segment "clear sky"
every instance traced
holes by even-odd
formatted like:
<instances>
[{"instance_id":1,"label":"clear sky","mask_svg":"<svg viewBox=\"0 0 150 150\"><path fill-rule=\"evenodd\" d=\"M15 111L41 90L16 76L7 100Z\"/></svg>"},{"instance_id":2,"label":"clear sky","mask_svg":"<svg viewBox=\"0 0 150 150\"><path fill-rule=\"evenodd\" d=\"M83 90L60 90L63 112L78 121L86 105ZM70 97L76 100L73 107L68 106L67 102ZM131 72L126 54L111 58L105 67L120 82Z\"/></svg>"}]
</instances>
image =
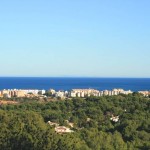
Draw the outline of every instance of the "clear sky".
<instances>
[{"instance_id":1,"label":"clear sky","mask_svg":"<svg viewBox=\"0 0 150 150\"><path fill-rule=\"evenodd\" d=\"M67 76L74 77L72 76L101 77L150 77L150 0L1 0L0 5L0 76Z\"/></svg>"}]
</instances>

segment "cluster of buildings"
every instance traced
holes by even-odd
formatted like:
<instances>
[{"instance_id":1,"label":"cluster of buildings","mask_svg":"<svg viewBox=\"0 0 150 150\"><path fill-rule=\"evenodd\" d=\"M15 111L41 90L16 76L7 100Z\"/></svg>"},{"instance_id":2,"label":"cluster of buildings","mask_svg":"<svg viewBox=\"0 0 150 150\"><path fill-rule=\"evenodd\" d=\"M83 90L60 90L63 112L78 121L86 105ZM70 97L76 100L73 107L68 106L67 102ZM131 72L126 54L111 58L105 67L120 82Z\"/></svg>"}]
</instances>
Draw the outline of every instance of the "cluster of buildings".
<instances>
[{"instance_id":1,"label":"cluster of buildings","mask_svg":"<svg viewBox=\"0 0 150 150\"><path fill-rule=\"evenodd\" d=\"M134 93L130 90L126 91L122 89L118 89L108 90L101 91L93 89L72 89L72 90L68 92L69 91L55 91L54 89L50 89L49 92L55 97L65 98L66 97L80 97L82 98L91 96L95 96L99 97L101 96L105 96L109 95L107 96L117 95L122 93L123 94L129 94Z\"/></svg>"},{"instance_id":2,"label":"cluster of buildings","mask_svg":"<svg viewBox=\"0 0 150 150\"><path fill-rule=\"evenodd\" d=\"M111 115L113 116L109 119L112 120L114 122L118 122L119 120L119 116L117 116Z\"/></svg>"},{"instance_id":3,"label":"cluster of buildings","mask_svg":"<svg viewBox=\"0 0 150 150\"><path fill-rule=\"evenodd\" d=\"M56 91L53 89L47 90L49 91L34 89L25 89L27 90L19 89L5 89L0 91L0 97L4 97L8 98L15 97L38 97L43 95L47 92L50 93L51 96L58 98L58 97L62 99L67 97L70 98L80 97L82 98L92 96L98 96L96 97L105 96L109 96L121 94L130 94L134 93L130 90L126 90L128 91L121 89L105 90L101 91L93 89L73 89L70 91L60 91L62 90ZM144 96L148 96L150 95L150 91L137 91L140 93L144 95Z\"/></svg>"},{"instance_id":4,"label":"cluster of buildings","mask_svg":"<svg viewBox=\"0 0 150 150\"><path fill-rule=\"evenodd\" d=\"M54 122L48 121L48 123L50 126L54 126L55 128L55 132L58 133L62 134L63 133L68 133L75 132L68 127L64 126L59 126L59 124ZM68 126L71 126L69 127L73 128L73 125L75 125L67 120L64 120L67 122Z\"/></svg>"},{"instance_id":5,"label":"cluster of buildings","mask_svg":"<svg viewBox=\"0 0 150 150\"><path fill-rule=\"evenodd\" d=\"M150 95L150 91L137 91L147 97L148 96Z\"/></svg>"},{"instance_id":6,"label":"cluster of buildings","mask_svg":"<svg viewBox=\"0 0 150 150\"><path fill-rule=\"evenodd\" d=\"M61 134L68 133L70 133L75 132L71 129L76 127L74 127L74 123L70 122L67 120L65 120L68 126L69 127L64 126L60 126L58 123L49 121L47 122L50 126L54 127L55 132ZM119 116L114 116L112 113L110 120L116 123L119 121ZM87 118L87 122L90 122L91 120L91 118ZM81 127L80 129L82 129Z\"/></svg>"},{"instance_id":7,"label":"cluster of buildings","mask_svg":"<svg viewBox=\"0 0 150 150\"><path fill-rule=\"evenodd\" d=\"M26 90L20 89L6 89L8 90L5 89L3 90L1 90L0 93L0 97L10 98L13 97L35 97L36 96L45 94L45 90L30 89Z\"/></svg>"},{"instance_id":8,"label":"cluster of buildings","mask_svg":"<svg viewBox=\"0 0 150 150\"><path fill-rule=\"evenodd\" d=\"M122 90L124 89L119 89L107 90L101 91L93 89L73 89L70 94L71 97L84 97L89 96L87 97L92 96L98 96L96 97L104 96L109 95L107 96L117 95L121 93L124 94L129 94L133 92L129 90L127 91Z\"/></svg>"}]
</instances>

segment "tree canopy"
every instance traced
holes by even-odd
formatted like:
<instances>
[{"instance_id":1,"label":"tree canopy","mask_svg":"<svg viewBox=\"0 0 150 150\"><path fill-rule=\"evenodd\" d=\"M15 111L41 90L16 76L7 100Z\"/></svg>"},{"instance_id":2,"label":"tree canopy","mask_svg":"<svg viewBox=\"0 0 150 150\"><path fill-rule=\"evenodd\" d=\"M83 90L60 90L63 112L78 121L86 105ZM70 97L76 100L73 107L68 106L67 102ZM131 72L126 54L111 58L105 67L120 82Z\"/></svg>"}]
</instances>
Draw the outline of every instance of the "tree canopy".
<instances>
[{"instance_id":1,"label":"tree canopy","mask_svg":"<svg viewBox=\"0 0 150 150\"><path fill-rule=\"evenodd\" d=\"M49 102L42 102L31 100L30 101L26 100L18 104L12 105L0 105L0 149L5 150L14 150L18 149L23 150L114 150L149 150L150 148L150 99L136 93L128 95L123 95L98 97L76 98L57 101ZM74 123L73 133L59 134L54 131L54 127L51 127L46 121L51 121L67 126L65 120L69 120L70 122ZM116 122L110 119L113 116L119 116L119 120Z\"/></svg>"}]
</instances>

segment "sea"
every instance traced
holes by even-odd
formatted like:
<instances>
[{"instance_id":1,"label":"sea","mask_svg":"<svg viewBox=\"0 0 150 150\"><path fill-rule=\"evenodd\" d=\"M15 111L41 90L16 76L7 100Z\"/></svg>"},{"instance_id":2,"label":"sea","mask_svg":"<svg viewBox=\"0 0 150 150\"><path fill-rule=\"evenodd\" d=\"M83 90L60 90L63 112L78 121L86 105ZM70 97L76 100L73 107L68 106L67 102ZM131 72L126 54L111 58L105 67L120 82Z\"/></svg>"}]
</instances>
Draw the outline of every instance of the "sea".
<instances>
[{"instance_id":1,"label":"sea","mask_svg":"<svg viewBox=\"0 0 150 150\"><path fill-rule=\"evenodd\" d=\"M42 90L42 89L46 90L50 89L61 90L68 90L81 88L80 89L90 88L100 90L111 90L115 88L121 88L125 90L139 91L146 90L150 90L150 78L89 78L61 77L0 77L0 90L5 89L37 89Z\"/></svg>"}]
</instances>

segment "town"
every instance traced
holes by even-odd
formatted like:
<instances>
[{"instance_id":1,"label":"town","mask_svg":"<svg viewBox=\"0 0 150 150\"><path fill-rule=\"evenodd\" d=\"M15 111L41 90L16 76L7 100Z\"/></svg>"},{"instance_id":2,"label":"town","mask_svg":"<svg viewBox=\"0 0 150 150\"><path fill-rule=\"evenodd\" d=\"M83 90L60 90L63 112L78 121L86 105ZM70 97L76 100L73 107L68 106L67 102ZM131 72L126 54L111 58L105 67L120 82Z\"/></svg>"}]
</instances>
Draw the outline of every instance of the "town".
<instances>
[{"instance_id":1,"label":"town","mask_svg":"<svg viewBox=\"0 0 150 150\"><path fill-rule=\"evenodd\" d=\"M45 98L48 97L52 96L51 97L63 99L68 98L72 98L79 97L83 98L93 96L97 97L104 96L110 96L122 94L127 94L125 95L131 94L134 92L130 90L125 91L127 90L120 89L106 90L101 91L94 89L73 89L69 91L63 91L61 90L57 91L53 89L47 90L29 89L4 89L0 91L0 97L6 98L21 97L41 97ZM138 91L138 93L140 93L144 95L144 96L148 96L150 95L150 91Z\"/></svg>"}]
</instances>

